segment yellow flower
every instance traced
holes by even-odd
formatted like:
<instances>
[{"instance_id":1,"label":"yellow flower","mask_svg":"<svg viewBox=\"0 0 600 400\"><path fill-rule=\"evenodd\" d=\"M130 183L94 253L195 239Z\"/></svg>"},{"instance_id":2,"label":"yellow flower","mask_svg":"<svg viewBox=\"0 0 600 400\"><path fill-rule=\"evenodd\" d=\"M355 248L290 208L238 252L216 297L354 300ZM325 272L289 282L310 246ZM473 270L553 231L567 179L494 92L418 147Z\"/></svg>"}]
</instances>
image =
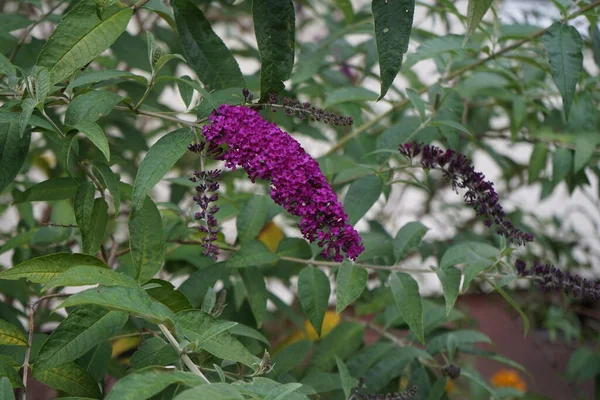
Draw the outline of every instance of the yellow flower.
<instances>
[{"instance_id":1,"label":"yellow flower","mask_svg":"<svg viewBox=\"0 0 600 400\"><path fill-rule=\"evenodd\" d=\"M277 226L274 222L270 221L263 227L257 238L260 241L272 252L276 251L279 244L284 237L283 231Z\"/></svg>"},{"instance_id":2,"label":"yellow flower","mask_svg":"<svg viewBox=\"0 0 600 400\"><path fill-rule=\"evenodd\" d=\"M341 316L333 311L327 311L325 314L321 331L321 337L319 337L317 333L312 326L312 325L308 320L304 321L304 329L306 334L301 330L297 330L287 337L286 340L277 347L274 352L275 353L283 348L299 341L305 339L315 342L329 334L341 320Z\"/></svg>"},{"instance_id":3,"label":"yellow flower","mask_svg":"<svg viewBox=\"0 0 600 400\"><path fill-rule=\"evenodd\" d=\"M502 387L509 387L514 388L522 392L526 392L527 388L526 384L521 378L517 371L509 369L502 369L497 372L491 377L491 381L494 386L499 388Z\"/></svg>"}]
</instances>

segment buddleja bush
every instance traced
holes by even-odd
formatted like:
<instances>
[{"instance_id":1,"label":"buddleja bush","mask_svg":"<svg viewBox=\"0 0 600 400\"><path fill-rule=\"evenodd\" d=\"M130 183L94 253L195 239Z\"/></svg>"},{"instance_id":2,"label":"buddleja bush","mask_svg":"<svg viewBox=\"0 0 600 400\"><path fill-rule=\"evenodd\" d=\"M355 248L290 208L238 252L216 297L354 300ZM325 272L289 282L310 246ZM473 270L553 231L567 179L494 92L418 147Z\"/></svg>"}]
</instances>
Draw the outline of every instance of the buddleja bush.
<instances>
[{"instance_id":1,"label":"buddleja bush","mask_svg":"<svg viewBox=\"0 0 600 400\"><path fill-rule=\"evenodd\" d=\"M564 220L542 220L517 207L506 212L501 201L517 188L541 183L543 199L565 181L570 193L598 175L598 77L582 66L585 57L600 63L600 34L596 26L600 1L555 1L563 18L547 26L499 24L491 10L493 1L469 0L465 16L449 1L417 3L437 24L454 20L465 27L466 35L436 34L413 26L415 0L375 0L361 8L347 0L328 1L256 0L251 1L143 0L134 5L112 1L5 2L0 43L0 181L3 260L7 262L0 275L0 371L1 399L11 399L15 388L25 399L34 379L71 398L142 399L444 399L450 379L458 389L458 398L477 398L471 383L485 391L482 398L521 397L521 391L491 387L471 365L468 356L486 357L522 369L517 363L474 346L490 339L468 326L465 313L453 308L458 296L473 287L496 291L521 314L526 333L529 319L507 290L516 280L579 298L599 298L599 286L548 264L581 267L591 250L574 232L561 236ZM402 207L405 191L415 191L425 200L414 220L392 233L385 209ZM498 151L491 140L531 144L533 151L528 166ZM474 152L487 153L503 173L496 186L472 166ZM420 298L419 283L424 275L441 281L445 302ZM431 60L436 83L427 85L415 71ZM591 22L586 39L569 22L582 15ZM275 347L281 334L296 329L304 339ZM297 301L284 302L275 281L292 291ZM242 74L239 63L261 65L255 73ZM295 135L320 143L305 150ZM377 343L364 344L366 332L377 332ZM370 91L376 78L381 92ZM328 310L335 293L335 312Z\"/></svg>"}]
</instances>

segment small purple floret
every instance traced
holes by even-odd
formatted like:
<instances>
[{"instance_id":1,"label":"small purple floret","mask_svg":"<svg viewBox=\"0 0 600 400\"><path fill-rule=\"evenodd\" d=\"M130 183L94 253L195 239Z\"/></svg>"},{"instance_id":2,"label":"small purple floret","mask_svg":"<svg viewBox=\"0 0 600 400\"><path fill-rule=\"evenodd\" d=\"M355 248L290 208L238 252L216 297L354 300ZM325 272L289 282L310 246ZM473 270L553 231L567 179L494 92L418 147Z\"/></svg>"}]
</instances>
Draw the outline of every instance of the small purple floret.
<instances>
[{"instance_id":1,"label":"small purple floret","mask_svg":"<svg viewBox=\"0 0 600 400\"><path fill-rule=\"evenodd\" d=\"M300 145L297 141L273 123L265 120L256 111L242 106L222 105L210 117L210 123L202 129L206 140L219 145L227 143L228 149L218 158L225 161L226 166L234 170L238 167L243 167L252 182L261 179L270 181L270 194L274 201L291 214L301 218L299 227L305 238L311 242L318 240L319 246L324 247L323 256L332 258L338 262L343 261L343 251L349 259L355 260L364 249L359 236L355 229L351 226L339 200L321 172L318 164Z\"/></svg>"}]
</instances>

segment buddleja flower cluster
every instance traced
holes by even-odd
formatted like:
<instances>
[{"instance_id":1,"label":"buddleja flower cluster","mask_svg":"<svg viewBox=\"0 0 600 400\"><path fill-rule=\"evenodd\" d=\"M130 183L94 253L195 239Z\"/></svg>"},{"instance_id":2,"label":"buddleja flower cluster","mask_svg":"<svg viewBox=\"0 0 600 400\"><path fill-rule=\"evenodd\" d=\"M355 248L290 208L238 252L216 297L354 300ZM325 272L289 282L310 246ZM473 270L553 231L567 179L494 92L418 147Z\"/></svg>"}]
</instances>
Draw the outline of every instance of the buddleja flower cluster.
<instances>
[{"instance_id":1,"label":"buddleja flower cluster","mask_svg":"<svg viewBox=\"0 0 600 400\"><path fill-rule=\"evenodd\" d=\"M508 220L499 202L499 197L495 190L492 182L485 180L485 176L481 172L476 172L467 157L450 149L445 151L435 146L427 145L423 146L415 143L399 145L399 153L412 159L420 156L422 167L426 169L439 169L443 171L444 175L451 183L454 191L458 192L458 188L467 189L464 197L466 204L474 208L477 214L486 218L484 223L489 227L496 225L498 234L506 237L509 242L523 245L534 240L534 235L519 230Z\"/></svg>"},{"instance_id":2,"label":"buddleja flower cluster","mask_svg":"<svg viewBox=\"0 0 600 400\"><path fill-rule=\"evenodd\" d=\"M220 170L211 170L207 171L195 171L190 180L198 184L195 188L197 194L192 198L201 210L195 213L195 219L202 222L197 228L206 235L201 239L201 244L205 249L203 254L216 260L219 254L219 248L213 243L217 238L219 230L218 223L214 215L220 209L214 204L218 199L219 180L221 172ZM189 145L189 150L199 154L205 149L205 142L198 144ZM219 154L218 150L213 146L209 146L208 152L214 155Z\"/></svg>"},{"instance_id":3,"label":"buddleja flower cluster","mask_svg":"<svg viewBox=\"0 0 600 400\"><path fill-rule=\"evenodd\" d=\"M323 256L332 258L339 263L343 260L342 252L354 261L364 249L358 234L350 224L337 195L328 184L317 163L300 145L296 140L282 130L275 124L265 120L255 110L242 106L222 105L210 115L210 123L203 128L205 139L216 145L227 144L227 149L218 159L224 160L226 167L233 169L243 167L252 182L261 179L270 181L270 194L274 201L291 214L300 217L299 227L305 238L311 242L318 240L319 246L324 247Z\"/></svg>"},{"instance_id":4,"label":"buddleja flower cluster","mask_svg":"<svg viewBox=\"0 0 600 400\"><path fill-rule=\"evenodd\" d=\"M281 106L287 116L297 116L303 120L308 118L312 121L322 122L330 125L341 126L350 126L354 123L352 117L345 116L323 110L323 109L313 106L307 102L301 102L295 98L283 97L280 104L280 98L272 92L269 96L268 102L274 112L277 110L277 106ZM251 93L245 88L243 91L245 102L252 101L253 97ZM261 104L249 105L255 107L264 107Z\"/></svg>"},{"instance_id":5,"label":"buddleja flower cluster","mask_svg":"<svg viewBox=\"0 0 600 400\"><path fill-rule=\"evenodd\" d=\"M539 286L543 292L548 292L552 290L561 291L568 295L571 294L576 297L581 297L585 299L594 300L600 299L600 284L583 279L579 276L568 272L564 272L558 268L548 264L542 264L535 260L531 268L527 270L526 263L522 260L517 260L515 266L520 276L525 277L531 277Z\"/></svg>"}]
</instances>

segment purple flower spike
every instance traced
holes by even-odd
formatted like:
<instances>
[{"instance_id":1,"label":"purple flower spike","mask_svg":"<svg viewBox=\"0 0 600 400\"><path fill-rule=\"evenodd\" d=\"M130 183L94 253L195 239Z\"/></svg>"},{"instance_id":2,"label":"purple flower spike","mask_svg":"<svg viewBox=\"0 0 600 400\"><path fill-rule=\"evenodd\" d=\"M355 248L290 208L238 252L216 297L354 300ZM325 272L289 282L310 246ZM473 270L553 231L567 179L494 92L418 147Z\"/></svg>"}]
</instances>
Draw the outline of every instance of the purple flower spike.
<instances>
[{"instance_id":1,"label":"purple flower spike","mask_svg":"<svg viewBox=\"0 0 600 400\"><path fill-rule=\"evenodd\" d=\"M569 272L565 272L549 264L542 264L535 260L530 270L526 268L526 263L519 259L515 264L518 274L523 277L531 277L538 285L543 292L548 292L552 290L562 291L567 295L571 294L575 297L580 297L590 300L596 300L600 299L600 284L583 279L579 276Z\"/></svg>"},{"instance_id":2,"label":"purple flower spike","mask_svg":"<svg viewBox=\"0 0 600 400\"><path fill-rule=\"evenodd\" d=\"M364 249L359 236L355 229L349 224L347 216L335 193L329 185L320 170L318 164L300 145L297 141L273 123L265 120L254 110L241 106L222 105L210 117L210 123L202 129L206 140L219 145L227 143L228 149L218 158L225 161L226 166L234 170L238 167L243 167L252 182L261 179L270 181L270 194L274 201L291 214L301 218L299 227L305 238L311 242L318 240L319 246L324 247L323 256L339 262L343 261L343 252L354 261Z\"/></svg>"},{"instance_id":3,"label":"purple flower spike","mask_svg":"<svg viewBox=\"0 0 600 400\"><path fill-rule=\"evenodd\" d=\"M467 189L464 198L466 204L474 208L477 214L486 218L484 224L488 227L496 225L498 234L505 237L511 243L523 245L534 240L534 236L530 233L519 231L507 218L499 202L499 197L495 190L492 182L486 181L483 174L475 171L467 157L450 149L445 151L435 146L427 145L423 146L416 143L408 143L399 146L399 152L403 155L412 159L420 155L422 167L426 169L439 169L443 171L444 175L452 184L452 189L458 193L458 188Z\"/></svg>"}]
</instances>

